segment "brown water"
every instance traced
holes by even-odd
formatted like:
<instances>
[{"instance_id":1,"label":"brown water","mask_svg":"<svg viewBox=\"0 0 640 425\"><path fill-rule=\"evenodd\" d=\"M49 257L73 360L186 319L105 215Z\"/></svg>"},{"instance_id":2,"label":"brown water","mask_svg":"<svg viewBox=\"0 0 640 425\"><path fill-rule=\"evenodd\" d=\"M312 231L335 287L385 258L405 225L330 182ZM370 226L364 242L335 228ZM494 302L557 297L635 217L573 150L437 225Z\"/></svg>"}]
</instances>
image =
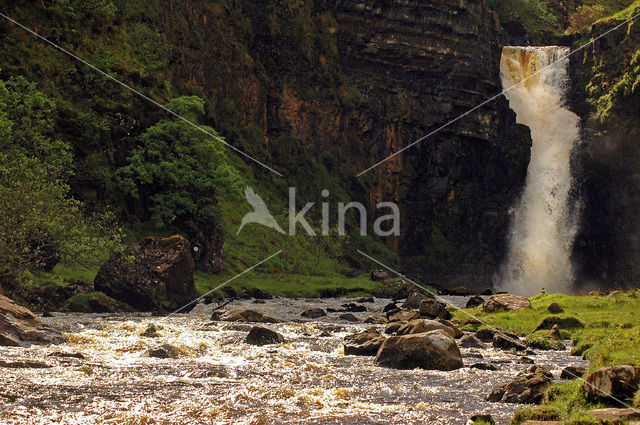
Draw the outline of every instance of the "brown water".
<instances>
[{"instance_id":1,"label":"brown water","mask_svg":"<svg viewBox=\"0 0 640 425\"><path fill-rule=\"evenodd\" d=\"M449 372L415 370L403 371L375 367L372 357L343 356L342 339L346 334L372 326L339 321L336 314L308 323L285 323L268 326L282 333L288 341L284 344L259 347L243 344L250 325L221 323L205 326L212 307L201 305L188 314L164 318L126 314L109 315L63 314L44 320L65 330L70 342L61 345L23 349L0 347L0 359L17 362L28 361L45 363L50 368L0 368L0 423L9 425L20 424L356 424L464 424L473 413L490 413L498 423L506 423L519 406L483 401L492 388L506 382L527 366L516 363L518 356L492 350L463 350L465 365L481 361L494 363L500 369L496 372L465 369ZM300 320L300 311L313 307L338 307L344 300L291 300L278 299L255 305L248 301L238 302L233 307L252 307L285 320ZM536 363L552 366L556 375L563 366L584 364L566 352L538 352ZM167 342L182 350L180 359L158 359L144 356L148 348ZM140 337L140 333L152 322L161 328L159 338ZM81 353L86 359L51 357L52 352ZM361 318L387 302L379 299L376 305L367 304L369 313L354 313ZM332 336L319 336L327 330Z\"/></svg>"}]
</instances>

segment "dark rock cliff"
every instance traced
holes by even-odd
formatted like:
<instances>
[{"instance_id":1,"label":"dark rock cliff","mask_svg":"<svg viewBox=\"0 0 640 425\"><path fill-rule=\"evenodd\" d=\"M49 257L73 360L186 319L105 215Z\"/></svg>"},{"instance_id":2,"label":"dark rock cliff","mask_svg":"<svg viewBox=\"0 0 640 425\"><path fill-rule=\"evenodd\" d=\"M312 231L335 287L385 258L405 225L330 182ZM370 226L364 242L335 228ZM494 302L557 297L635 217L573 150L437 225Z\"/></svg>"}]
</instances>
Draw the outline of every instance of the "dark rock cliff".
<instances>
[{"instance_id":1,"label":"dark rock cliff","mask_svg":"<svg viewBox=\"0 0 640 425\"><path fill-rule=\"evenodd\" d=\"M404 271L429 283L450 286L487 287L505 254L509 212L522 187L528 162L530 140L527 128L515 124L515 116L502 96L469 114L420 143L360 177L356 174L502 91L498 71L501 51L499 23L482 0L421 2L417 1L343 1L286 2L243 2L244 24L228 28L211 24L212 20L199 6L187 6L190 28L202 38L185 43L183 34L167 30L167 37L182 49L175 75L219 102L222 98L232 99L239 122L257 125L267 133L274 159L280 156L279 140L288 136L338 176L351 196L366 203L373 212L377 202L393 201L399 204L402 215L401 236L386 241L402 258ZM284 163L276 164L291 183L293 176Z\"/></svg>"}]
</instances>

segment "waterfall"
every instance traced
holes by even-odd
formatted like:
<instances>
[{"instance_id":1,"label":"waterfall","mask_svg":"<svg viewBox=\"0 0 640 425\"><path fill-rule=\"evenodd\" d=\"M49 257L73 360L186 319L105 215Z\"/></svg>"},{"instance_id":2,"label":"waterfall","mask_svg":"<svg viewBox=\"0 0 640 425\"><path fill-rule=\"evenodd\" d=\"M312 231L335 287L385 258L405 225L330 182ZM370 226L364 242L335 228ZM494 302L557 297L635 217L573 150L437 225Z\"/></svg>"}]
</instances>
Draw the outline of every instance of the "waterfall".
<instances>
[{"instance_id":1,"label":"waterfall","mask_svg":"<svg viewBox=\"0 0 640 425\"><path fill-rule=\"evenodd\" d=\"M568 58L558 60L568 53L567 47L550 46L546 47L504 47L501 60L502 85L506 89L529 77L526 81L506 93L510 106L516 113L518 122L530 127L532 139L531 155L524 191L515 209L509 236L509 253L498 285L500 289L525 295L537 293L543 288L550 292L569 292L573 278L573 273L570 255L577 228L577 218L569 200L572 179L570 169L570 157L573 146L579 139L578 116L566 108L563 101L567 80Z\"/></svg>"}]
</instances>

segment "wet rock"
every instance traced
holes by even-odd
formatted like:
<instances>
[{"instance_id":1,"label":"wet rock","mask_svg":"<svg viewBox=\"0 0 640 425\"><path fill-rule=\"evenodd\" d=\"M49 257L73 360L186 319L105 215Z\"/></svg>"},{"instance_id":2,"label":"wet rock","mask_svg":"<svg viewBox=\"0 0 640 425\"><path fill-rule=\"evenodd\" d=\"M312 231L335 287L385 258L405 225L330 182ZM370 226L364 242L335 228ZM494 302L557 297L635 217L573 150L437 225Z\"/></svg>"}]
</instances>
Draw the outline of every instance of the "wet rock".
<instances>
[{"instance_id":1,"label":"wet rock","mask_svg":"<svg viewBox=\"0 0 640 425\"><path fill-rule=\"evenodd\" d=\"M454 370L463 367L461 354L454 340L446 335L440 330L423 333L390 337L385 340L378 352L375 361L376 365L400 369L412 369L416 368L442 370Z\"/></svg>"},{"instance_id":2,"label":"wet rock","mask_svg":"<svg viewBox=\"0 0 640 425\"><path fill-rule=\"evenodd\" d=\"M54 317L53 314L48 311L44 311L41 316L43 318L49 318Z\"/></svg>"},{"instance_id":3,"label":"wet rock","mask_svg":"<svg viewBox=\"0 0 640 425\"><path fill-rule=\"evenodd\" d=\"M452 288L447 288L443 289L443 293L447 295L460 296L466 296L471 295L471 291L467 288L463 286L460 286Z\"/></svg>"},{"instance_id":4,"label":"wet rock","mask_svg":"<svg viewBox=\"0 0 640 425\"><path fill-rule=\"evenodd\" d=\"M468 300L466 304L466 308L476 308L483 305L485 301L481 296L476 295L474 296L473 296Z\"/></svg>"},{"instance_id":5,"label":"wet rock","mask_svg":"<svg viewBox=\"0 0 640 425\"><path fill-rule=\"evenodd\" d=\"M552 329L554 325L561 329L571 329L584 328L584 324L578 319L574 317L569 317L549 316L545 317L537 327L534 332L539 330Z\"/></svg>"},{"instance_id":6,"label":"wet rock","mask_svg":"<svg viewBox=\"0 0 640 425\"><path fill-rule=\"evenodd\" d=\"M158 337L158 330L155 324L150 324L141 334L141 336L145 337L152 338Z\"/></svg>"},{"instance_id":7,"label":"wet rock","mask_svg":"<svg viewBox=\"0 0 640 425\"><path fill-rule=\"evenodd\" d=\"M480 292L479 291L479 295L490 296L494 294L492 289L491 288L487 288Z\"/></svg>"},{"instance_id":8,"label":"wet rock","mask_svg":"<svg viewBox=\"0 0 640 425\"><path fill-rule=\"evenodd\" d=\"M464 335L458 342L459 347L464 348L486 348L486 344L481 341L473 335Z\"/></svg>"},{"instance_id":9,"label":"wet rock","mask_svg":"<svg viewBox=\"0 0 640 425\"><path fill-rule=\"evenodd\" d=\"M384 270L379 269L371 272L371 280L376 281L382 281L388 278L389 276L388 272Z\"/></svg>"},{"instance_id":10,"label":"wet rock","mask_svg":"<svg viewBox=\"0 0 640 425\"><path fill-rule=\"evenodd\" d=\"M402 305L402 309L418 309L422 301L428 299L433 299L434 297L430 294L428 295L421 292L414 291L407 299Z\"/></svg>"},{"instance_id":11,"label":"wet rock","mask_svg":"<svg viewBox=\"0 0 640 425\"><path fill-rule=\"evenodd\" d=\"M481 370L494 371L498 369L494 366L494 365L486 363L475 363L470 366L470 369L476 369Z\"/></svg>"},{"instance_id":12,"label":"wet rock","mask_svg":"<svg viewBox=\"0 0 640 425\"><path fill-rule=\"evenodd\" d=\"M483 328L475 332L474 336L483 342L489 342L489 343L493 341L493 338L496 332L494 329L487 328Z\"/></svg>"},{"instance_id":13,"label":"wet rock","mask_svg":"<svg viewBox=\"0 0 640 425\"><path fill-rule=\"evenodd\" d=\"M483 312L492 313L498 311L506 311L527 309L531 308L531 304L527 297L507 293L505 294L499 294L491 296L484 304L482 308Z\"/></svg>"},{"instance_id":14,"label":"wet rock","mask_svg":"<svg viewBox=\"0 0 640 425\"><path fill-rule=\"evenodd\" d=\"M223 321L227 321L231 322L235 321L242 322L269 323L278 323L279 321L271 316L265 315L260 312L254 310L246 309L242 309L240 310L235 310L225 314L220 318Z\"/></svg>"},{"instance_id":15,"label":"wet rock","mask_svg":"<svg viewBox=\"0 0 640 425\"><path fill-rule=\"evenodd\" d=\"M398 322L394 322L387 325L384 331L385 334L391 335L396 333L400 330L399 329L406 325L407 322L403 322L402 321Z\"/></svg>"},{"instance_id":16,"label":"wet rock","mask_svg":"<svg viewBox=\"0 0 640 425\"><path fill-rule=\"evenodd\" d=\"M388 318L389 322L404 321L408 321L418 319L420 315L418 310L401 310L400 311L389 313Z\"/></svg>"},{"instance_id":17,"label":"wet rock","mask_svg":"<svg viewBox=\"0 0 640 425\"><path fill-rule=\"evenodd\" d=\"M549 331L548 336L550 338L554 340L562 340L564 339L560 332L560 331L557 324L554 324L551 330Z\"/></svg>"},{"instance_id":18,"label":"wet rock","mask_svg":"<svg viewBox=\"0 0 640 425\"><path fill-rule=\"evenodd\" d=\"M151 357L163 359L177 359L180 354L179 350L175 347L169 344L162 344L156 347L150 348L146 353L148 357Z\"/></svg>"},{"instance_id":19,"label":"wet rock","mask_svg":"<svg viewBox=\"0 0 640 425\"><path fill-rule=\"evenodd\" d=\"M364 321L364 323L375 324L384 324L388 323L388 319L384 316L376 314L367 317Z\"/></svg>"},{"instance_id":20,"label":"wet rock","mask_svg":"<svg viewBox=\"0 0 640 425\"><path fill-rule=\"evenodd\" d=\"M524 356L523 356L519 358L518 363L523 364L533 364L535 363L534 360L528 357Z\"/></svg>"},{"instance_id":21,"label":"wet rock","mask_svg":"<svg viewBox=\"0 0 640 425\"><path fill-rule=\"evenodd\" d=\"M0 368L12 368L16 369L29 368L39 369L48 368L52 368L53 366L47 363L34 360L9 361L0 360Z\"/></svg>"},{"instance_id":22,"label":"wet rock","mask_svg":"<svg viewBox=\"0 0 640 425\"><path fill-rule=\"evenodd\" d=\"M375 356L386 338L379 333L375 328L371 328L364 331L345 337L344 348L344 355Z\"/></svg>"},{"instance_id":23,"label":"wet rock","mask_svg":"<svg viewBox=\"0 0 640 425\"><path fill-rule=\"evenodd\" d=\"M249 332L245 340L247 344L257 345L259 346L271 344L284 343L285 341L284 337L279 333L267 328L255 326Z\"/></svg>"},{"instance_id":24,"label":"wet rock","mask_svg":"<svg viewBox=\"0 0 640 425\"><path fill-rule=\"evenodd\" d=\"M347 303L342 305L343 311L348 312L366 312L367 310L365 306L360 305L353 303Z\"/></svg>"},{"instance_id":25,"label":"wet rock","mask_svg":"<svg viewBox=\"0 0 640 425\"><path fill-rule=\"evenodd\" d=\"M467 423L467 425L473 425L477 423L485 425L495 425L495 422L491 416L492 415L486 414L478 414L471 416L471 417Z\"/></svg>"},{"instance_id":26,"label":"wet rock","mask_svg":"<svg viewBox=\"0 0 640 425\"><path fill-rule=\"evenodd\" d=\"M374 303L375 301L373 297L361 297L354 300L358 303Z\"/></svg>"},{"instance_id":27,"label":"wet rock","mask_svg":"<svg viewBox=\"0 0 640 425\"><path fill-rule=\"evenodd\" d=\"M393 302L391 302L386 305L385 306L382 311L384 312L382 313L387 313L387 312L395 310L399 310L399 307Z\"/></svg>"},{"instance_id":28,"label":"wet rock","mask_svg":"<svg viewBox=\"0 0 640 425\"><path fill-rule=\"evenodd\" d=\"M70 352L60 352L56 351L49 354L47 355L50 357L69 358L73 358L83 360L87 358L82 354L80 353Z\"/></svg>"},{"instance_id":29,"label":"wet rock","mask_svg":"<svg viewBox=\"0 0 640 425\"><path fill-rule=\"evenodd\" d=\"M609 397L612 396L619 400L623 400L633 397L639 386L640 382L640 367L636 367L627 365L615 366L602 368L595 371L587 377L586 382L585 389L587 400L595 402L602 401L610 404L615 402Z\"/></svg>"},{"instance_id":30,"label":"wet rock","mask_svg":"<svg viewBox=\"0 0 640 425\"><path fill-rule=\"evenodd\" d=\"M0 295L0 346L27 346L31 344L57 344L65 342L66 338L58 331L43 324L39 318L29 310L23 307L19 306L12 300L4 296Z\"/></svg>"},{"instance_id":31,"label":"wet rock","mask_svg":"<svg viewBox=\"0 0 640 425\"><path fill-rule=\"evenodd\" d=\"M258 300L266 300L273 299L272 295L258 288L242 288L247 298L252 298Z\"/></svg>"},{"instance_id":32,"label":"wet rock","mask_svg":"<svg viewBox=\"0 0 640 425\"><path fill-rule=\"evenodd\" d=\"M564 312L564 310L562 306L556 302L554 302L550 304L548 308L548 311L553 314L559 314Z\"/></svg>"},{"instance_id":33,"label":"wet rock","mask_svg":"<svg viewBox=\"0 0 640 425\"><path fill-rule=\"evenodd\" d=\"M404 335L424 333L439 330L444 332L448 337L454 338L456 334L456 330L452 328L441 323L440 322L428 319L416 319L411 321L410 321L399 328L396 332L399 335Z\"/></svg>"},{"instance_id":34,"label":"wet rock","mask_svg":"<svg viewBox=\"0 0 640 425\"><path fill-rule=\"evenodd\" d=\"M493 338L492 345L495 348L505 350L509 350L514 349L517 351L524 351L528 348L520 342L518 338L511 338L502 334L496 333Z\"/></svg>"},{"instance_id":35,"label":"wet rock","mask_svg":"<svg viewBox=\"0 0 640 425\"><path fill-rule=\"evenodd\" d=\"M507 384L493 389L487 399L488 401L497 402L527 404L538 404L542 402L546 388L553 382L553 376L549 370L541 366L536 365L518 374L514 380Z\"/></svg>"},{"instance_id":36,"label":"wet rock","mask_svg":"<svg viewBox=\"0 0 640 425\"><path fill-rule=\"evenodd\" d=\"M446 308L445 304L431 299L425 299L420 302L419 307L419 312L421 317L425 317L429 319L443 319L448 320L452 318L451 314Z\"/></svg>"},{"instance_id":37,"label":"wet rock","mask_svg":"<svg viewBox=\"0 0 640 425\"><path fill-rule=\"evenodd\" d=\"M569 380L580 378L585 374L587 369L583 367L577 366L568 366L562 370L560 375L560 379Z\"/></svg>"},{"instance_id":38,"label":"wet rock","mask_svg":"<svg viewBox=\"0 0 640 425\"><path fill-rule=\"evenodd\" d=\"M438 322L450 328L454 331L454 339L458 339L464 336L464 332L460 329L458 325L449 320L441 319L437 319Z\"/></svg>"},{"instance_id":39,"label":"wet rock","mask_svg":"<svg viewBox=\"0 0 640 425\"><path fill-rule=\"evenodd\" d=\"M314 319L326 316L327 315L325 311L323 309L319 308L314 308L305 311L301 313L302 317Z\"/></svg>"},{"instance_id":40,"label":"wet rock","mask_svg":"<svg viewBox=\"0 0 640 425\"><path fill-rule=\"evenodd\" d=\"M266 302L265 300L261 299L255 299L254 301L253 299L253 304L265 304Z\"/></svg>"},{"instance_id":41,"label":"wet rock","mask_svg":"<svg viewBox=\"0 0 640 425\"><path fill-rule=\"evenodd\" d=\"M128 247L122 252L113 254L100 268L94 280L95 291L100 291L141 311L173 311L184 306L197 298L193 275L195 266L189 242L181 236L176 235L168 238L151 237Z\"/></svg>"},{"instance_id":42,"label":"wet rock","mask_svg":"<svg viewBox=\"0 0 640 425\"><path fill-rule=\"evenodd\" d=\"M359 320L357 317L350 313L344 313L346 314L341 314L339 317L339 319L351 322L359 322Z\"/></svg>"},{"instance_id":43,"label":"wet rock","mask_svg":"<svg viewBox=\"0 0 640 425\"><path fill-rule=\"evenodd\" d=\"M625 421L636 419L640 419L640 413L638 409L628 408L605 408L601 409L593 409L588 412L591 416L602 419L608 421L605 423L621 423Z\"/></svg>"}]
</instances>

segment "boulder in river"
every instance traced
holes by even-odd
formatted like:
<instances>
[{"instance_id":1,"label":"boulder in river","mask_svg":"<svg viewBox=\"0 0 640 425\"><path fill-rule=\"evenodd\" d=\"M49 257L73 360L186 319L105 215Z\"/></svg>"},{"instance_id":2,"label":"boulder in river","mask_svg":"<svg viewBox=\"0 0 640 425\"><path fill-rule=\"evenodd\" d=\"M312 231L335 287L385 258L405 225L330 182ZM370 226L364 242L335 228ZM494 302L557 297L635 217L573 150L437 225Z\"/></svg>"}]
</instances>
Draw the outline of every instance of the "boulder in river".
<instances>
[{"instance_id":1,"label":"boulder in river","mask_svg":"<svg viewBox=\"0 0 640 425\"><path fill-rule=\"evenodd\" d=\"M420 316L425 317L429 319L443 319L448 320L452 318L452 314L446 309L446 305L442 303L432 299L425 299L420 302L419 307Z\"/></svg>"},{"instance_id":2,"label":"boulder in river","mask_svg":"<svg viewBox=\"0 0 640 425\"><path fill-rule=\"evenodd\" d=\"M344 350L344 354L348 355L375 356L386 338L379 333L375 328L369 328L367 330L345 337Z\"/></svg>"},{"instance_id":3,"label":"boulder in river","mask_svg":"<svg viewBox=\"0 0 640 425\"><path fill-rule=\"evenodd\" d=\"M470 298L467 302L465 307L468 308L476 308L483 305L485 301L483 298L478 295L475 295Z\"/></svg>"},{"instance_id":4,"label":"boulder in river","mask_svg":"<svg viewBox=\"0 0 640 425\"><path fill-rule=\"evenodd\" d=\"M406 300L402 305L402 309L418 309L422 301L426 299L434 299L433 295L430 294L426 294L422 292L414 291Z\"/></svg>"},{"instance_id":5,"label":"boulder in river","mask_svg":"<svg viewBox=\"0 0 640 425\"><path fill-rule=\"evenodd\" d=\"M549 370L541 366L535 365L517 375L515 379L508 384L497 387L493 389L487 399L488 401L509 403L532 404L537 404L541 403L544 397L546 389L553 381L553 376Z\"/></svg>"},{"instance_id":6,"label":"boulder in river","mask_svg":"<svg viewBox=\"0 0 640 425\"><path fill-rule=\"evenodd\" d=\"M177 235L168 238L152 237L146 238L142 241L127 247L123 252L113 254L100 268L94 280L95 291L100 291L111 297L123 302L140 311L173 311L184 306L198 297L194 282L194 261L192 256L189 242L183 237Z\"/></svg>"},{"instance_id":7,"label":"boulder in river","mask_svg":"<svg viewBox=\"0 0 640 425\"><path fill-rule=\"evenodd\" d=\"M418 310L410 310L401 310L389 313L388 318L389 322L406 321L415 320L413 319L418 319L420 315Z\"/></svg>"},{"instance_id":8,"label":"boulder in river","mask_svg":"<svg viewBox=\"0 0 640 425\"><path fill-rule=\"evenodd\" d=\"M443 332L450 337L454 338L457 334L456 330L448 326L437 321L432 320L428 319L417 319L410 321L399 328L395 331L399 335L405 335L423 333L432 331L439 330Z\"/></svg>"},{"instance_id":9,"label":"boulder in river","mask_svg":"<svg viewBox=\"0 0 640 425\"><path fill-rule=\"evenodd\" d=\"M531 308L531 304L527 297L506 293L502 294L493 295L483 304L482 310L487 313L492 313L498 311L523 310Z\"/></svg>"},{"instance_id":10,"label":"boulder in river","mask_svg":"<svg viewBox=\"0 0 640 425\"><path fill-rule=\"evenodd\" d=\"M245 340L247 344L257 345L259 346L271 344L284 343L285 341L284 337L277 332L267 328L258 326L254 326L249 332Z\"/></svg>"},{"instance_id":11,"label":"boulder in river","mask_svg":"<svg viewBox=\"0 0 640 425\"><path fill-rule=\"evenodd\" d=\"M412 369L416 368L442 370L446 371L462 368L463 364L460 351L454 340L439 330L430 332L390 337L385 340L377 353L375 361L376 365L400 369Z\"/></svg>"},{"instance_id":12,"label":"boulder in river","mask_svg":"<svg viewBox=\"0 0 640 425\"><path fill-rule=\"evenodd\" d=\"M147 351L147 356L156 358L165 359L177 359L180 355L180 351L175 347L169 344L162 344L155 347L151 348Z\"/></svg>"},{"instance_id":13,"label":"boulder in river","mask_svg":"<svg viewBox=\"0 0 640 425\"><path fill-rule=\"evenodd\" d=\"M624 401L625 399L633 397L640 385L640 367L636 366L624 365L601 368L595 371L588 376L584 387L586 392L587 400L594 402L601 401L607 402L610 404L615 402L611 397Z\"/></svg>"},{"instance_id":14,"label":"boulder in river","mask_svg":"<svg viewBox=\"0 0 640 425\"><path fill-rule=\"evenodd\" d=\"M233 322L244 322L267 323L278 323L279 321L273 317L269 316L257 311L249 309L242 309L240 310L234 310L230 312L223 315L220 320L224 321Z\"/></svg>"},{"instance_id":15,"label":"boulder in river","mask_svg":"<svg viewBox=\"0 0 640 425\"><path fill-rule=\"evenodd\" d=\"M57 344L65 342L66 338L58 331L43 324L39 318L29 310L23 307L18 305L12 300L0 294L0 346L27 346L33 344Z\"/></svg>"},{"instance_id":16,"label":"boulder in river","mask_svg":"<svg viewBox=\"0 0 640 425\"><path fill-rule=\"evenodd\" d=\"M366 312L367 310L368 309L364 306L353 303L346 303L342 305L342 307L344 312Z\"/></svg>"},{"instance_id":17,"label":"boulder in river","mask_svg":"<svg viewBox=\"0 0 640 425\"><path fill-rule=\"evenodd\" d=\"M319 308L312 308L314 309L309 309L301 313L302 317L314 319L326 316L327 315L325 311L323 309Z\"/></svg>"},{"instance_id":18,"label":"boulder in river","mask_svg":"<svg viewBox=\"0 0 640 425\"><path fill-rule=\"evenodd\" d=\"M523 351L528 350L526 346L520 342L518 338L512 338L507 336L500 333L495 333L492 343L492 347L504 350L509 350L514 349L517 351Z\"/></svg>"},{"instance_id":19,"label":"boulder in river","mask_svg":"<svg viewBox=\"0 0 640 425\"><path fill-rule=\"evenodd\" d=\"M586 368L578 366L567 366L562 370L560 375L560 379L569 380L577 379L582 377L586 372Z\"/></svg>"},{"instance_id":20,"label":"boulder in river","mask_svg":"<svg viewBox=\"0 0 640 425\"><path fill-rule=\"evenodd\" d=\"M469 334L468 335L464 335L458 342L459 347L464 348L486 348L486 344L481 341L473 335Z\"/></svg>"},{"instance_id":21,"label":"boulder in river","mask_svg":"<svg viewBox=\"0 0 640 425\"><path fill-rule=\"evenodd\" d=\"M375 324L384 324L388 323L388 320L386 316L381 315L377 314L372 314L374 315L369 315L366 319L365 317L364 323Z\"/></svg>"},{"instance_id":22,"label":"boulder in river","mask_svg":"<svg viewBox=\"0 0 640 425\"><path fill-rule=\"evenodd\" d=\"M339 319L344 320L350 322L359 322L359 319L354 315L350 313L344 313L339 316Z\"/></svg>"}]
</instances>

